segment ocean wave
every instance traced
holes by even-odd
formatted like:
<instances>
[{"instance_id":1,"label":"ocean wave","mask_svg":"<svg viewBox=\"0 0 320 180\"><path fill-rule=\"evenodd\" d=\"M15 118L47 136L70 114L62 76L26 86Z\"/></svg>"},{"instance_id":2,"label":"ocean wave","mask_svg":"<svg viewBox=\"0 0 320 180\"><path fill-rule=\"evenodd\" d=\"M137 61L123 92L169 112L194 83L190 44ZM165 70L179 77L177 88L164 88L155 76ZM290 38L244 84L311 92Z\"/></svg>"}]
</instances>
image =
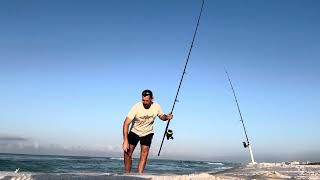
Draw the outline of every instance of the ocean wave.
<instances>
[{"instance_id":1,"label":"ocean wave","mask_svg":"<svg viewBox=\"0 0 320 180\"><path fill-rule=\"evenodd\" d=\"M234 167L218 167L214 169L218 170L225 170L233 168Z\"/></svg>"},{"instance_id":2,"label":"ocean wave","mask_svg":"<svg viewBox=\"0 0 320 180\"><path fill-rule=\"evenodd\" d=\"M119 160L123 161L125 159L122 157L112 157L109 159L114 160Z\"/></svg>"},{"instance_id":3,"label":"ocean wave","mask_svg":"<svg viewBox=\"0 0 320 180\"><path fill-rule=\"evenodd\" d=\"M214 165L218 165L223 166L225 164L218 162L209 162L206 164Z\"/></svg>"}]
</instances>

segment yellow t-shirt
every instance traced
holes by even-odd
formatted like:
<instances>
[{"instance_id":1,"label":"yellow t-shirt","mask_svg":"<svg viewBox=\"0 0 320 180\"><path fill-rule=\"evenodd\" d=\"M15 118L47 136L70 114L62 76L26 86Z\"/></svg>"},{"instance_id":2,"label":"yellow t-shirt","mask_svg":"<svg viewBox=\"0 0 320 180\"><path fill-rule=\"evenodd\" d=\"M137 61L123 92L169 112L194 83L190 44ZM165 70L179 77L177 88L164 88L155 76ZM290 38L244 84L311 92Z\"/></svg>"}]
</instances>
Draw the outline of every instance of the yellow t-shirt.
<instances>
[{"instance_id":1,"label":"yellow t-shirt","mask_svg":"<svg viewBox=\"0 0 320 180\"><path fill-rule=\"evenodd\" d=\"M140 137L145 136L151 133L153 133L153 126L155 118L163 114L161 107L158 103L153 102L149 109L145 109L142 102L138 102L132 107L127 116L130 119L132 119L132 124L130 130L136 134Z\"/></svg>"}]
</instances>

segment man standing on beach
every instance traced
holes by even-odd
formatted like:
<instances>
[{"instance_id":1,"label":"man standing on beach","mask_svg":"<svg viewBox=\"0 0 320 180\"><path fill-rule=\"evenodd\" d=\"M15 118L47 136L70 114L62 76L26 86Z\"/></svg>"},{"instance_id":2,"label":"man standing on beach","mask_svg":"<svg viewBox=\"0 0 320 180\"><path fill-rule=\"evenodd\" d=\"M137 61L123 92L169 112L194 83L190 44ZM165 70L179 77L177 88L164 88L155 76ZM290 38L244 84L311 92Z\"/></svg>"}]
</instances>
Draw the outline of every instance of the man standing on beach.
<instances>
[{"instance_id":1,"label":"man standing on beach","mask_svg":"<svg viewBox=\"0 0 320 180\"><path fill-rule=\"evenodd\" d=\"M153 95L152 91L148 90L144 90L142 93L142 102L138 102L132 107L125 120L123 126L123 135L124 141L122 147L124 151L124 164L126 173L130 173L132 164L132 155L135 148L138 142L140 141L141 150L140 154L140 158L137 169L138 173L142 173L144 170L146 164L149 151L153 136L154 135L153 130L153 126L155 118L158 117L164 121L171 120L174 116L171 114L165 114L163 113L160 105L153 101ZM131 123L131 127L129 133L128 132L129 126Z\"/></svg>"}]
</instances>

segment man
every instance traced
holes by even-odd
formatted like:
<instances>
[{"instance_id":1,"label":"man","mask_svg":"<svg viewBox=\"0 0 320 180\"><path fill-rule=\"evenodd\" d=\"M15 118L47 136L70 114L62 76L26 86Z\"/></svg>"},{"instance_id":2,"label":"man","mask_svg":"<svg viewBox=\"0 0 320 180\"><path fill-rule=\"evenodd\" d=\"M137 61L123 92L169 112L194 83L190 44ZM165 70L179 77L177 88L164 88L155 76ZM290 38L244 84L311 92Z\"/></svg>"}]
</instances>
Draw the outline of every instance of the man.
<instances>
[{"instance_id":1,"label":"man","mask_svg":"<svg viewBox=\"0 0 320 180\"><path fill-rule=\"evenodd\" d=\"M138 142L140 141L141 150L140 154L140 158L137 169L138 173L142 173L144 170L146 164L149 151L153 136L153 126L155 118L158 117L164 121L170 120L174 117L172 114L164 114L159 104L153 102L153 95L152 91L148 90L144 90L142 93L142 102L138 102L132 107L125 120L123 126L123 135L124 141L122 147L124 151L124 164L126 173L130 173L132 164L132 155L135 148ZM129 126L131 122L132 123L129 134L128 132Z\"/></svg>"}]
</instances>

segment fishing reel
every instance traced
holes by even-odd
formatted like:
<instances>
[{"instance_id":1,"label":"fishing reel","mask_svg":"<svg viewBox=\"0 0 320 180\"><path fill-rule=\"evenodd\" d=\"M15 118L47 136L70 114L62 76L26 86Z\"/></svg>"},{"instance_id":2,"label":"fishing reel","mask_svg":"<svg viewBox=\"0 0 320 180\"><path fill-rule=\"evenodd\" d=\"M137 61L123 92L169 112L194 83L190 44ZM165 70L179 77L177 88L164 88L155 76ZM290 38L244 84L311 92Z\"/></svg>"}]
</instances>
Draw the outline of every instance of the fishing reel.
<instances>
[{"instance_id":1,"label":"fishing reel","mask_svg":"<svg viewBox=\"0 0 320 180\"><path fill-rule=\"evenodd\" d=\"M244 149L245 147L246 149L249 145L249 142L248 144L245 142L243 142Z\"/></svg>"},{"instance_id":2,"label":"fishing reel","mask_svg":"<svg viewBox=\"0 0 320 180\"><path fill-rule=\"evenodd\" d=\"M167 140L171 139L175 139L173 137L173 131L169 129L168 129L166 133L166 136Z\"/></svg>"}]
</instances>

